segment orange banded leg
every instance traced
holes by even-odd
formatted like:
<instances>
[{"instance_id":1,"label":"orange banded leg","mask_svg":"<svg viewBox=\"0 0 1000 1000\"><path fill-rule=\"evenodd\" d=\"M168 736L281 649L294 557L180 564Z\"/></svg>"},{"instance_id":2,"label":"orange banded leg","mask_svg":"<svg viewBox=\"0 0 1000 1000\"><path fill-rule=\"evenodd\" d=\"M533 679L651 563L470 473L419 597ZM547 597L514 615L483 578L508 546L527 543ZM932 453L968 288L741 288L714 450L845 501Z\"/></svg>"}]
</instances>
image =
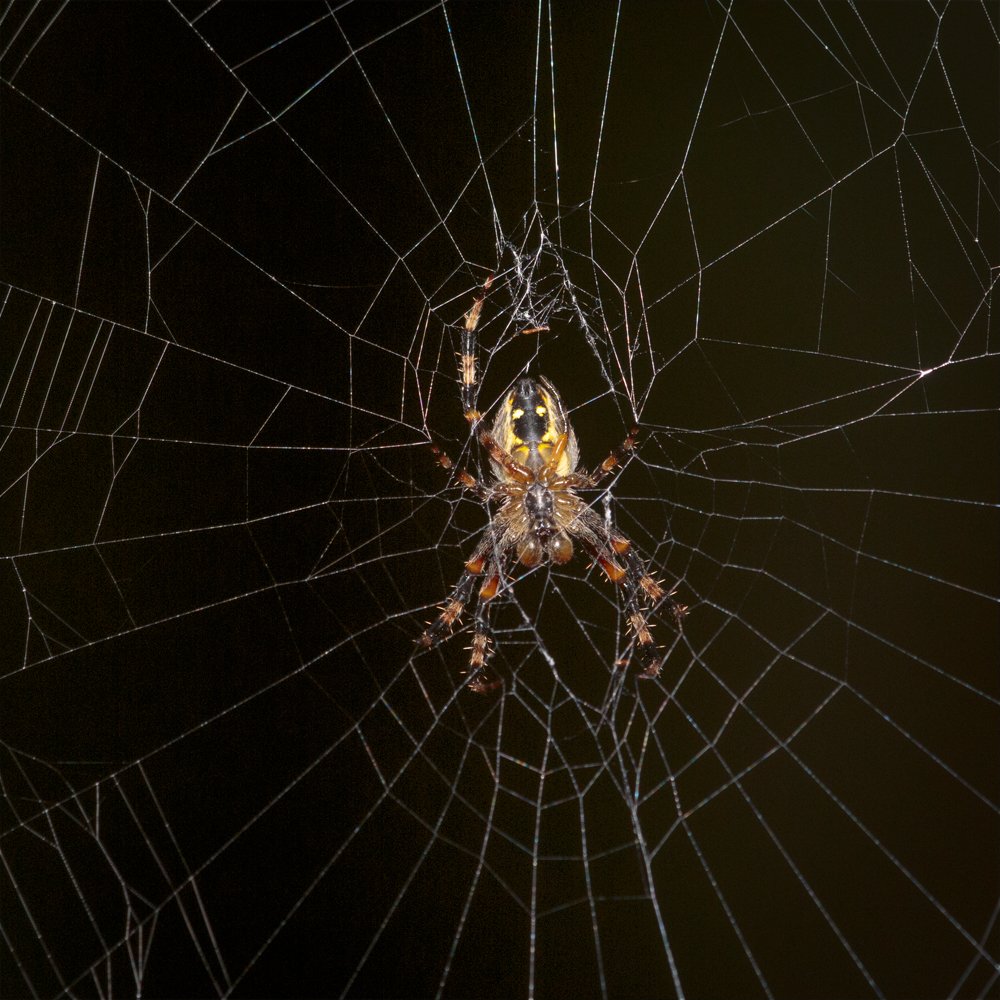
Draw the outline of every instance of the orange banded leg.
<instances>
[{"instance_id":1,"label":"orange banded leg","mask_svg":"<svg viewBox=\"0 0 1000 1000\"><path fill-rule=\"evenodd\" d=\"M470 558L466 563L462 573L449 596L441 607L441 613L428 627L417 641L422 648L433 648L450 634L453 625L457 622L469 601L477 578L482 574L492 549L492 537L487 533L482 539ZM480 592L480 598L485 585Z\"/></svg>"},{"instance_id":2,"label":"orange banded leg","mask_svg":"<svg viewBox=\"0 0 1000 1000\"><path fill-rule=\"evenodd\" d=\"M436 445L432 443L430 448L438 465L450 474L454 474L454 479L464 487L477 495L484 501L490 498L490 489L474 477L465 469L461 467L456 468L450 456Z\"/></svg>"},{"instance_id":3,"label":"orange banded leg","mask_svg":"<svg viewBox=\"0 0 1000 1000\"><path fill-rule=\"evenodd\" d=\"M491 544L485 539L467 563L460 584L467 588L464 599L468 600L471 583L475 578L485 575L476 598L472 639L467 673L470 678L468 685L473 692L484 694L502 685L501 680L488 680L486 671L495 648L489 621L489 603L499 590L503 567L489 559ZM451 602L447 602L443 614L447 612Z\"/></svg>"},{"instance_id":4,"label":"orange banded leg","mask_svg":"<svg viewBox=\"0 0 1000 1000\"><path fill-rule=\"evenodd\" d=\"M615 468L623 464L626 457L634 450L639 431L639 427L633 427L621 445L610 453L598 467L590 475L578 474L574 477L566 477L575 479L572 485L576 488L593 488L600 484Z\"/></svg>"},{"instance_id":5,"label":"orange banded leg","mask_svg":"<svg viewBox=\"0 0 1000 1000\"><path fill-rule=\"evenodd\" d=\"M462 333L462 349L459 355L459 370L462 402L465 417L473 429L480 421L483 415L476 408L478 389L476 334L486 296L495 278L491 273L476 294L472 306L465 315Z\"/></svg>"},{"instance_id":6,"label":"orange banded leg","mask_svg":"<svg viewBox=\"0 0 1000 1000\"><path fill-rule=\"evenodd\" d=\"M449 596L441 606L439 616L430 623L417 641L418 648L427 649L435 647L451 635L454 625L460 618L471 597L475 581L475 575L466 569L462 574Z\"/></svg>"},{"instance_id":7,"label":"orange banded leg","mask_svg":"<svg viewBox=\"0 0 1000 1000\"><path fill-rule=\"evenodd\" d=\"M673 592L667 593L662 584L649 574L643 561L634 551L629 540L616 532L608 534L608 547L605 551L589 546L596 561L609 579L624 590L626 618L630 632L634 635L636 653L642 666L640 678L654 678L659 675L662 665L662 658L659 654L643 604L655 607L665 600L679 628L686 608L673 599Z\"/></svg>"},{"instance_id":8,"label":"orange banded leg","mask_svg":"<svg viewBox=\"0 0 1000 1000\"><path fill-rule=\"evenodd\" d=\"M484 577L476 602L468 670L470 690L483 694L500 687L502 682L489 680L486 671L495 648L489 621L489 603L498 592L502 575L502 563L496 560L495 552L485 539L465 566L467 572Z\"/></svg>"},{"instance_id":9,"label":"orange banded leg","mask_svg":"<svg viewBox=\"0 0 1000 1000\"><path fill-rule=\"evenodd\" d=\"M485 693L499 687L502 681L487 681L485 672L493 653L493 641L489 621L489 603L498 592L502 576L502 567L491 559L492 539L488 536L482 540L470 559L466 563L462 575L441 608L439 616L430 623L417 642L418 647L425 649L433 648L450 636L454 626L471 600L475 600L473 632L468 671L470 689L478 693ZM482 579L478 594L473 598L474 587L478 579Z\"/></svg>"},{"instance_id":10,"label":"orange banded leg","mask_svg":"<svg viewBox=\"0 0 1000 1000\"><path fill-rule=\"evenodd\" d=\"M489 622L489 609L488 598L481 596L476 608L468 670L469 681L468 686L470 690L478 694L485 694L502 686L501 679L489 679L487 669L495 647Z\"/></svg>"},{"instance_id":11,"label":"orange banded leg","mask_svg":"<svg viewBox=\"0 0 1000 1000\"><path fill-rule=\"evenodd\" d=\"M640 678L654 678L659 675L663 661L654 642L644 604L654 610L662 605L671 613L679 630L687 608L674 600L673 591L667 592L662 583L649 574L643 560L632 550L628 540L612 534L612 542L627 567L624 581L627 618L630 630L634 634L636 652L643 667ZM618 548L623 542L628 546L623 550Z\"/></svg>"}]
</instances>

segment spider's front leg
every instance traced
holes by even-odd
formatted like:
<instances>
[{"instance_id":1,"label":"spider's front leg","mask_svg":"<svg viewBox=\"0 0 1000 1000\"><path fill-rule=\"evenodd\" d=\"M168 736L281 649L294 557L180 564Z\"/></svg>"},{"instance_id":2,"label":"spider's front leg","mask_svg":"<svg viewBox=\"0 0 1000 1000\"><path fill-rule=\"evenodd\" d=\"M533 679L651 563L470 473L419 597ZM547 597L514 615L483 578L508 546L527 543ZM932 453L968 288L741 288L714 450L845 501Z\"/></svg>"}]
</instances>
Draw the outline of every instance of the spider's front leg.
<instances>
[{"instance_id":1,"label":"spider's front leg","mask_svg":"<svg viewBox=\"0 0 1000 1000\"><path fill-rule=\"evenodd\" d=\"M675 589L668 592L648 571L644 562L632 548L629 540L620 535L611 534L610 539L615 551L625 564L624 572L619 582L624 587L627 621L635 637L635 647L642 667L641 678L654 678L659 675L663 661L654 642L644 605L656 608L661 605L670 612L679 631L687 608L674 598Z\"/></svg>"},{"instance_id":2,"label":"spider's front leg","mask_svg":"<svg viewBox=\"0 0 1000 1000\"><path fill-rule=\"evenodd\" d=\"M493 642L489 619L489 603L499 590L503 570L502 557L497 554L492 529L488 528L486 534L466 564L462 574L449 596L441 607L440 615L431 622L417 641L418 648L429 649L435 647L451 635L453 628L471 599L477 580L482 580L475 602L473 632L468 671L470 689L478 693L485 693L501 685L501 681L486 681L485 672L493 653Z\"/></svg>"},{"instance_id":3,"label":"spider's front leg","mask_svg":"<svg viewBox=\"0 0 1000 1000\"><path fill-rule=\"evenodd\" d=\"M436 646L450 635L454 625L460 618L470 599L477 578L482 574L484 566L489 559L493 548L491 533L487 532L466 564L463 571L448 597L440 607L440 614L431 622L416 642L419 647L429 649Z\"/></svg>"},{"instance_id":4,"label":"spider's front leg","mask_svg":"<svg viewBox=\"0 0 1000 1000\"><path fill-rule=\"evenodd\" d=\"M490 609L489 598L484 597L481 593L475 609L473 636L470 651L468 674L470 678L468 686L471 691L480 694L485 694L502 686L502 679L488 680L486 670L494 651L494 642L489 620Z\"/></svg>"},{"instance_id":5,"label":"spider's front leg","mask_svg":"<svg viewBox=\"0 0 1000 1000\"><path fill-rule=\"evenodd\" d=\"M635 552L629 539L617 532L606 528L594 512L588 508L580 517L588 530L589 540L585 542L592 555L610 581L623 589L626 617L630 631L634 634L636 653L642 666L641 678L654 678L659 675L663 660L656 646L645 607L655 608L662 604L671 612L679 629L687 608L674 600L673 591L667 592L661 583L650 574L642 558Z\"/></svg>"}]
</instances>

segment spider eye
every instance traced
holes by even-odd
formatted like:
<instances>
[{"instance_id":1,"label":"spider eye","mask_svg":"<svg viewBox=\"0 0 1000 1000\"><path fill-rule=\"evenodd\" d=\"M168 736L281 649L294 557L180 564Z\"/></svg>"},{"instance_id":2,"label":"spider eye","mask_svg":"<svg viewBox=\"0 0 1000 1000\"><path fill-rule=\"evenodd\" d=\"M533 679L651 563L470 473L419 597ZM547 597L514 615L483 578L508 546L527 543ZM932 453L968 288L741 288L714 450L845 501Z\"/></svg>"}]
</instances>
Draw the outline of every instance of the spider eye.
<instances>
[{"instance_id":1,"label":"spider eye","mask_svg":"<svg viewBox=\"0 0 1000 1000\"><path fill-rule=\"evenodd\" d=\"M549 544L549 554L552 561L558 564L563 564L568 562L572 558L574 551L574 547L570 538L564 534L556 534Z\"/></svg>"},{"instance_id":2,"label":"spider eye","mask_svg":"<svg viewBox=\"0 0 1000 1000\"><path fill-rule=\"evenodd\" d=\"M544 550L542 545L536 538L532 537L520 545L518 552L518 557L521 563L527 567L535 567L541 562Z\"/></svg>"}]
</instances>

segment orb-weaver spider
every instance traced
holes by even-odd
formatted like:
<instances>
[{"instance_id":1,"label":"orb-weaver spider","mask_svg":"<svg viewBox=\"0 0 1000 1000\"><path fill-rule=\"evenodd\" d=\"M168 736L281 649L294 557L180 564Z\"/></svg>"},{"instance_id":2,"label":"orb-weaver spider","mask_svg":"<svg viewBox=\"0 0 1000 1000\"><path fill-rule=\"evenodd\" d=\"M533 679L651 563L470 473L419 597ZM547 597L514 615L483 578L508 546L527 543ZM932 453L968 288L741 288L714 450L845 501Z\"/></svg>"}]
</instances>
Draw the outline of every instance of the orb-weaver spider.
<instances>
[{"instance_id":1,"label":"orb-weaver spider","mask_svg":"<svg viewBox=\"0 0 1000 1000\"><path fill-rule=\"evenodd\" d=\"M473 633L469 663L470 688L480 694L500 686L501 681L486 679L486 670L493 651L488 605L498 592L511 554L530 569L547 560L560 566L573 558L574 538L601 567L608 579L624 589L627 619L642 667L641 678L657 677L662 666L644 608L664 604L679 625L687 609L650 574L628 539L610 528L576 491L596 488L634 448L639 428L633 428L625 439L590 475L580 468L577 439L559 393L546 377L519 377L498 408L491 430L480 429L477 437L489 456L495 482L483 483L461 468L455 478L488 505L497 505L486 529L437 617L417 640L420 647L430 649L446 639L470 600L477 578L482 578L473 611ZM475 407L477 387L476 331L487 292L494 279L490 276L479 290L464 320L460 358L461 398L466 419L474 432L484 417ZM444 452L432 445L439 464L448 471L454 464Z\"/></svg>"}]
</instances>

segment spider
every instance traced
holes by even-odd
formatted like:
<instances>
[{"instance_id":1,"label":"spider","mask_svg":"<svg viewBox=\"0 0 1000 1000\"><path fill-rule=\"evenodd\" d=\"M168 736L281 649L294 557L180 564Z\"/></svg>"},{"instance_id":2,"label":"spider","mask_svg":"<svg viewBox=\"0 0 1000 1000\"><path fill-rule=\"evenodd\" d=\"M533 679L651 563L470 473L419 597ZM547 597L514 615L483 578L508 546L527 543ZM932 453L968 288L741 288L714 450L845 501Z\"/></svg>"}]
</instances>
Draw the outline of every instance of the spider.
<instances>
[{"instance_id":1,"label":"spider","mask_svg":"<svg viewBox=\"0 0 1000 1000\"><path fill-rule=\"evenodd\" d=\"M488 454L495 482L483 483L461 468L455 475L460 484L478 496L494 512L486 529L437 617L418 639L418 647L429 649L445 640L469 603L477 580L481 580L473 611L473 632L469 663L470 689L481 694L501 686L501 681L487 679L487 667L493 652L488 603L497 595L512 554L526 568L535 568L547 559L558 566L571 561L578 543L599 565L610 581L623 588L628 622L642 667L641 678L657 677L661 664L644 607L656 607L663 601L679 626L686 609L649 572L627 538L608 527L577 491L596 488L634 448L639 428L632 428L623 442L590 474L579 467L579 446L564 404L553 383L544 377L519 377L498 408L490 430L479 429L478 440ZM463 410L473 432L480 426L484 416L477 410L476 333L485 298L494 278L491 274L477 292L472 306L464 318L459 368ZM441 449L431 445L438 463L449 472L454 464Z\"/></svg>"}]
</instances>

